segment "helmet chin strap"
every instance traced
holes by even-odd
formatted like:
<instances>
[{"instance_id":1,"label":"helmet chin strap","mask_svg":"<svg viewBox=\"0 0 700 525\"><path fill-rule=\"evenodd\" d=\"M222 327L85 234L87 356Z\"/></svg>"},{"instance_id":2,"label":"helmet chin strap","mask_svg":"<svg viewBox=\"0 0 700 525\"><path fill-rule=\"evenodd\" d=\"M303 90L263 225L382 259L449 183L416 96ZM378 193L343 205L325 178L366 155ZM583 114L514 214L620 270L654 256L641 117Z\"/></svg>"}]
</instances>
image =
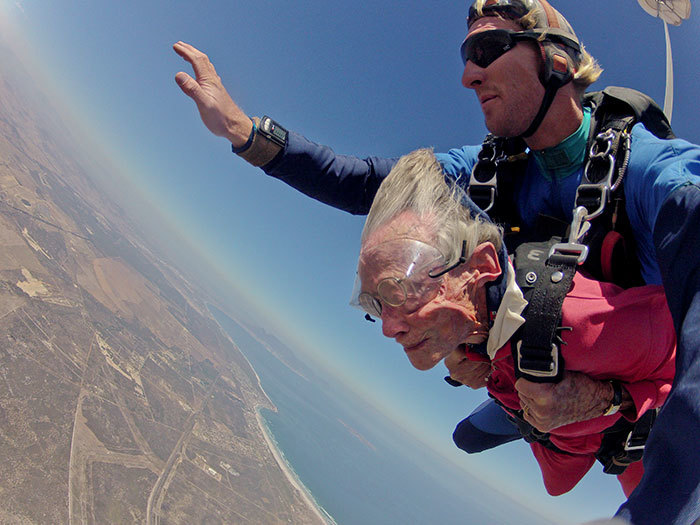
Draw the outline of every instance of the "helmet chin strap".
<instances>
[{"instance_id":1,"label":"helmet chin strap","mask_svg":"<svg viewBox=\"0 0 700 525\"><path fill-rule=\"evenodd\" d=\"M521 137L526 138L534 134L538 129L545 117L549 109L560 86L559 83L551 79L547 86L545 86L545 92L539 110L527 130L521 134Z\"/></svg>"},{"instance_id":2,"label":"helmet chin strap","mask_svg":"<svg viewBox=\"0 0 700 525\"><path fill-rule=\"evenodd\" d=\"M540 43L540 48L543 65L543 71L541 75L540 80L545 90L539 110L527 130L521 134L521 138L527 138L534 134L540 126L552 104L558 90L573 80L575 68L572 58L564 47L550 40L546 40ZM577 47L579 43L574 43Z\"/></svg>"}]
</instances>

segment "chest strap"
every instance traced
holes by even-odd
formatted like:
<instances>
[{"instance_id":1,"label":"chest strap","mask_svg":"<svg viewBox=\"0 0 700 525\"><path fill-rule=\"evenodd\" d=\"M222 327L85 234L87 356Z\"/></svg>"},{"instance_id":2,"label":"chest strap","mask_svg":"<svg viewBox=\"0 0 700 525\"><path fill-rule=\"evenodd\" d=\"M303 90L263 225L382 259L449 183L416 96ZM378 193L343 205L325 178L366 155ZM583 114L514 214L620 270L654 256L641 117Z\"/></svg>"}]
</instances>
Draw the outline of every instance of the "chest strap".
<instances>
[{"instance_id":1,"label":"chest strap","mask_svg":"<svg viewBox=\"0 0 700 525\"><path fill-rule=\"evenodd\" d=\"M629 465L642 459L646 443L656 418L658 409L646 411L636 422L631 422L621 417L614 425L603 431L603 437L600 448L595 454L596 459L602 464L604 473L614 475L622 474ZM525 420L522 410L516 411L504 407L497 399L496 401L506 412L508 419L515 424L524 440L529 443L537 443L548 449L564 455L572 455L572 453L562 450L551 441L549 433L541 432Z\"/></svg>"},{"instance_id":2,"label":"chest strap","mask_svg":"<svg viewBox=\"0 0 700 525\"><path fill-rule=\"evenodd\" d=\"M602 463L604 473L616 475L620 474L632 463L642 459L645 445L657 415L657 409L644 412L637 422L630 422L622 417L613 426L605 430L600 449L596 454L596 459Z\"/></svg>"},{"instance_id":3,"label":"chest strap","mask_svg":"<svg viewBox=\"0 0 700 525\"><path fill-rule=\"evenodd\" d=\"M521 377L533 382L558 382L562 379L565 367L560 348L563 341L560 336L561 332L573 327L561 327L562 308L565 297L572 287L573 279L578 267L586 258L588 248L579 242L581 235L586 232L582 222L586 212L584 208L578 208L575 213L568 242L564 243L555 237L545 242L523 243L516 250L514 264L516 271L516 281L528 303L522 314L526 321L514 336L511 347L513 354L515 373L517 379Z\"/></svg>"}]
</instances>

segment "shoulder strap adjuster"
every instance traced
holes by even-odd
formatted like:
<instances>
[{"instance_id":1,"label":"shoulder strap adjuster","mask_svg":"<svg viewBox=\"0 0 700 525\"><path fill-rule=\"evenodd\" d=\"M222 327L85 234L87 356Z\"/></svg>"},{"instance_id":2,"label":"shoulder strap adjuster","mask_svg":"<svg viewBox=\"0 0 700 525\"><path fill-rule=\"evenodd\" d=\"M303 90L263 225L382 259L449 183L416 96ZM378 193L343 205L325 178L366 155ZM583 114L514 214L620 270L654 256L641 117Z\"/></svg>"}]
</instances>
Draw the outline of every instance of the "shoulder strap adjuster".
<instances>
[{"instance_id":1,"label":"shoulder strap adjuster","mask_svg":"<svg viewBox=\"0 0 700 525\"><path fill-rule=\"evenodd\" d=\"M648 437L648 434L642 435L635 434L635 430L631 430L625 441L624 448L625 452L638 451L642 451L645 449L646 441Z\"/></svg>"},{"instance_id":2,"label":"shoulder strap adjuster","mask_svg":"<svg viewBox=\"0 0 700 525\"><path fill-rule=\"evenodd\" d=\"M658 409L653 409L647 411L634 423L621 418L611 427L603 431L603 439L600 447L595 456L602 463L604 472L608 474L619 475L632 463L642 460L646 442L654 424Z\"/></svg>"},{"instance_id":3,"label":"shoulder strap adjuster","mask_svg":"<svg viewBox=\"0 0 700 525\"><path fill-rule=\"evenodd\" d=\"M524 353L522 347L523 339L516 342L516 351L518 367L521 373L539 378L555 378L559 375L560 369L560 354L558 346L554 343L551 343L550 352L542 351L544 349L529 347L526 348Z\"/></svg>"},{"instance_id":4,"label":"shoulder strap adjuster","mask_svg":"<svg viewBox=\"0 0 700 525\"><path fill-rule=\"evenodd\" d=\"M476 182L475 180L470 181L467 192L471 200L485 213L492 209L495 203L497 185L496 187L495 176L492 180L485 183Z\"/></svg>"},{"instance_id":5,"label":"shoulder strap adjuster","mask_svg":"<svg viewBox=\"0 0 700 525\"><path fill-rule=\"evenodd\" d=\"M482 211L487 212L494 206L497 193L497 179L498 163L503 154L498 139L489 133L485 138L478 156L477 162L472 169L467 190L469 196Z\"/></svg>"},{"instance_id":6,"label":"shoulder strap adjuster","mask_svg":"<svg viewBox=\"0 0 700 525\"><path fill-rule=\"evenodd\" d=\"M498 196L499 174L508 166L527 159L526 146L523 141L511 138L496 137L489 133L484 140L476 163L471 172L467 189L468 195L482 211L487 212L493 209ZM501 188L504 183L501 179ZM506 186L506 194L508 189Z\"/></svg>"}]
</instances>

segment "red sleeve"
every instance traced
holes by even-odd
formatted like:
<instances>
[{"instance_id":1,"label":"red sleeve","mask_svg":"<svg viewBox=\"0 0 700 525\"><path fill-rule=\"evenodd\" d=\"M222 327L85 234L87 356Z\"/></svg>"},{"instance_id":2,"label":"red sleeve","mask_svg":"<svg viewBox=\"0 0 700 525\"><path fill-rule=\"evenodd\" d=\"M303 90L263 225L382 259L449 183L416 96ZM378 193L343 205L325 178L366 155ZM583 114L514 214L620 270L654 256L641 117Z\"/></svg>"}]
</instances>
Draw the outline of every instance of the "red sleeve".
<instances>
[{"instance_id":1,"label":"red sleeve","mask_svg":"<svg viewBox=\"0 0 700 525\"><path fill-rule=\"evenodd\" d=\"M638 356L642 370L646 372L647 379L641 379L644 372L639 374L640 380L636 381L624 381L623 385L630 394L634 402L636 413L632 414L626 412L622 415L635 422L645 411L661 406L665 401L671 389L675 372L675 361L676 339L672 321L664 296L663 301L657 299L647 311L646 328L648 333L649 343L645 351Z\"/></svg>"},{"instance_id":2,"label":"red sleeve","mask_svg":"<svg viewBox=\"0 0 700 525\"><path fill-rule=\"evenodd\" d=\"M491 361L488 357L481 354L473 351L469 349L468 345L465 351L465 355L468 360L473 361L485 362L489 362Z\"/></svg>"},{"instance_id":3,"label":"red sleeve","mask_svg":"<svg viewBox=\"0 0 700 525\"><path fill-rule=\"evenodd\" d=\"M670 391L675 372L675 331L662 286L647 286L623 290L611 284L596 282L577 275L574 288L566 298L562 325L572 327L571 332L564 332L562 336L567 344L561 346L567 369L584 373L598 380L618 379L631 395L635 405L635 413L624 415L629 419L635 420L648 409L662 405Z\"/></svg>"}]
</instances>

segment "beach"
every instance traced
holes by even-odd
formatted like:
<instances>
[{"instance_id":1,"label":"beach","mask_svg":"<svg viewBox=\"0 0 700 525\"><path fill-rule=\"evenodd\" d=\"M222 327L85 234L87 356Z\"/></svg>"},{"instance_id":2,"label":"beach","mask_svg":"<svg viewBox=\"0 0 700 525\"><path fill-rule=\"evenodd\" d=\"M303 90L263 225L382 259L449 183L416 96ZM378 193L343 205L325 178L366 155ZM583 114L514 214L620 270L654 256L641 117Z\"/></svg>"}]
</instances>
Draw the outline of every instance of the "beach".
<instances>
[{"instance_id":1,"label":"beach","mask_svg":"<svg viewBox=\"0 0 700 525\"><path fill-rule=\"evenodd\" d=\"M285 475L289 482L298 492L307 505L318 517L321 523L329 525L337 525L334 519L319 506L305 485L301 482L283 456L270 432L264 419L260 413L261 408L266 408L276 412L277 408L263 387L258 373L246 354L240 346L234 341L233 337L225 327L221 325L220 319L212 312L219 325L239 351L250 367L257 381L257 385L264 397L267 403L259 403L255 408L256 418L260 429L268 446L280 468ZM236 321L227 316L229 320L233 322L247 332L249 337L253 338L259 344L261 343L255 338ZM269 352L266 348L264 352Z\"/></svg>"}]
</instances>

